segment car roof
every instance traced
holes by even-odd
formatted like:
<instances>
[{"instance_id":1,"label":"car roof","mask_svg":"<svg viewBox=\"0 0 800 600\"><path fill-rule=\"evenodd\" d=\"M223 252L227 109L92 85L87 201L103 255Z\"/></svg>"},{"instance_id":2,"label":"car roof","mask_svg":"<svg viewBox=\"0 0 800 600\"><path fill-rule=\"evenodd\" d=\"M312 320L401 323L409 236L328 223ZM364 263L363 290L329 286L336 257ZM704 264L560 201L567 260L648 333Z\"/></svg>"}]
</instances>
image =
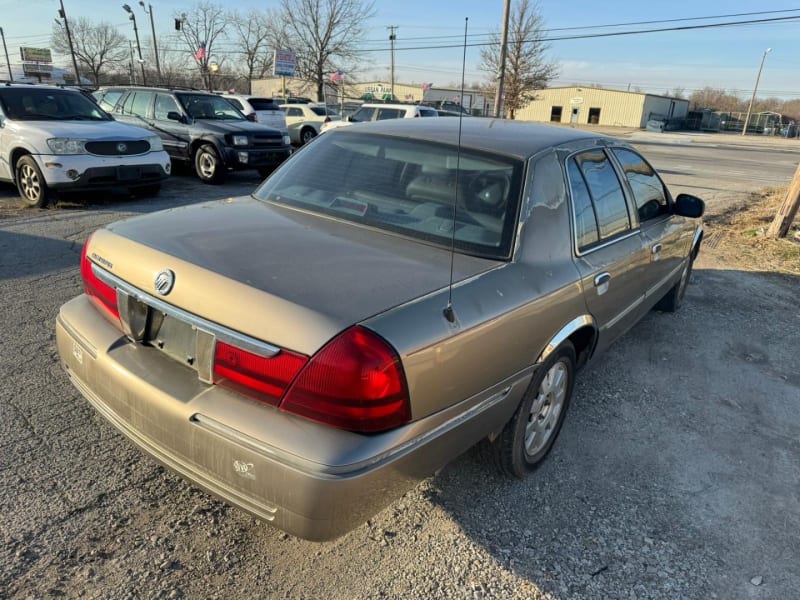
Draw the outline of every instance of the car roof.
<instances>
[{"instance_id":1,"label":"car roof","mask_svg":"<svg viewBox=\"0 0 800 600\"><path fill-rule=\"evenodd\" d=\"M458 145L460 128L461 132L461 144L468 148L513 156L523 159L527 158L545 149L578 140L612 140L612 138L591 132L564 127L502 119L472 117L463 119L452 118L430 119L392 119L367 123L356 123L352 126L334 129L330 131L339 135L369 133L413 138L434 142Z\"/></svg>"}]
</instances>

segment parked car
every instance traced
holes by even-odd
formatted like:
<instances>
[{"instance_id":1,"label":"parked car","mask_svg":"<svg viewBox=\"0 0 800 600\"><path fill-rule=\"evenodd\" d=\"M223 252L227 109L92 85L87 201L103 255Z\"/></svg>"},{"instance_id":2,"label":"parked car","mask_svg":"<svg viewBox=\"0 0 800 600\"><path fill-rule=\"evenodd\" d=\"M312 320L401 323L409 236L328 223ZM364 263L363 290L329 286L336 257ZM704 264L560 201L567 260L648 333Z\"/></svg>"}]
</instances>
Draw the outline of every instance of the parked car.
<instances>
[{"instance_id":1,"label":"parked car","mask_svg":"<svg viewBox=\"0 0 800 600\"><path fill-rule=\"evenodd\" d=\"M210 492L292 534L317 540L333 538L351 529L482 439L504 472L523 478L544 459L557 437L570 401L576 372L655 307L671 312L681 305L702 238L703 201L686 194L674 198L643 155L622 141L578 130L502 120L463 119L435 119L359 124L324 134L284 164L250 196L196 205L117 222L91 235L80 258L85 292L62 307L56 322L57 351L72 382L106 419L159 461Z\"/></svg>"},{"instance_id":2,"label":"parked car","mask_svg":"<svg viewBox=\"0 0 800 600\"><path fill-rule=\"evenodd\" d=\"M339 120L340 116L334 111L324 105L308 104L283 104L279 106L285 114L290 136L292 143L300 145L306 144L319 134L320 128L324 123Z\"/></svg>"},{"instance_id":3,"label":"parked car","mask_svg":"<svg viewBox=\"0 0 800 600\"><path fill-rule=\"evenodd\" d=\"M357 110L346 118L342 120L325 123L320 127L320 133L336 128L349 125L353 123L397 119L424 117L438 117L437 110L429 107L419 105L407 104L401 104L365 103Z\"/></svg>"},{"instance_id":4,"label":"parked car","mask_svg":"<svg viewBox=\"0 0 800 600\"><path fill-rule=\"evenodd\" d=\"M222 97L229 101L232 105L242 112L249 120L278 129L282 131L287 131L287 121L284 113L272 98L265 98L246 95L222 94Z\"/></svg>"},{"instance_id":5,"label":"parked car","mask_svg":"<svg viewBox=\"0 0 800 600\"><path fill-rule=\"evenodd\" d=\"M5 83L0 88L0 180L16 184L21 198L29 207L43 207L60 191L78 191L120 188L130 192L149 195L157 194L162 181L169 176L171 164L159 137L142 128L117 123L79 91L48 86Z\"/></svg>"},{"instance_id":6,"label":"parked car","mask_svg":"<svg viewBox=\"0 0 800 600\"><path fill-rule=\"evenodd\" d=\"M99 89L95 94L100 106L114 115L118 120L143 126L158 134L162 139L164 147L173 160L192 164L199 179L205 183L216 184L223 182L229 170L255 169L264 177L292 153L288 132L248 121L242 113L219 95L205 92L136 87L110 87Z\"/></svg>"}]
</instances>

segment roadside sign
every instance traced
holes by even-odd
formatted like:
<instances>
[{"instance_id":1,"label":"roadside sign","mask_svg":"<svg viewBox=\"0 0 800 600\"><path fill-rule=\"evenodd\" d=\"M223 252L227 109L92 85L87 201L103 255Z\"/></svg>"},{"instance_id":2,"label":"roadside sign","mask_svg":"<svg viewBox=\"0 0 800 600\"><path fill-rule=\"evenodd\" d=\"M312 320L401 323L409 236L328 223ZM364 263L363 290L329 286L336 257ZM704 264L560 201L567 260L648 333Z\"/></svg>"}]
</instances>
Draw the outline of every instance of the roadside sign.
<instances>
[{"instance_id":1,"label":"roadside sign","mask_svg":"<svg viewBox=\"0 0 800 600\"><path fill-rule=\"evenodd\" d=\"M277 76L294 77L296 68L296 53L289 50L275 50L273 65L273 75Z\"/></svg>"},{"instance_id":2,"label":"roadside sign","mask_svg":"<svg viewBox=\"0 0 800 600\"><path fill-rule=\"evenodd\" d=\"M29 62L52 63L52 56L49 48L20 47L20 53L22 61Z\"/></svg>"}]
</instances>

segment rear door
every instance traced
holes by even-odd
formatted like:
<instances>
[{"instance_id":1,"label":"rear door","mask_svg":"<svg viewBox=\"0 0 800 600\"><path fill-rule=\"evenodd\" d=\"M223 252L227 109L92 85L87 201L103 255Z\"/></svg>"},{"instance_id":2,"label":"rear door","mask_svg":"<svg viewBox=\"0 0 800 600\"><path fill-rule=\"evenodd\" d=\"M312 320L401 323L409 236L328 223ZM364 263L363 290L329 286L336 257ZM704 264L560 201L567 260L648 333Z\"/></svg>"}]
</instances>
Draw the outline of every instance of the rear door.
<instances>
[{"instance_id":1,"label":"rear door","mask_svg":"<svg viewBox=\"0 0 800 600\"><path fill-rule=\"evenodd\" d=\"M567 160L567 170L572 200L576 263L581 276L582 286L587 307L596 320L600 332L597 351L601 351L636 323L644 311L644 278L649 262L649 254L629 212L622 184L606 152L600 148L577 153Z\"/></svg>"},{"instance_id":2,"label":"rear door","mask_svg":"<svg viewBox=\"0 0 800 600\"><path fill-rule=\"evenodd\" d=\"M164 93L157 93L155 99L153 119L153 127L162 138L164 148L172 158L184 160L188 158L190 139L189 128L186 123L168 118L169 113L177 113L185 119L186 115L172 95Z\"/></svg>"}]
</instances>

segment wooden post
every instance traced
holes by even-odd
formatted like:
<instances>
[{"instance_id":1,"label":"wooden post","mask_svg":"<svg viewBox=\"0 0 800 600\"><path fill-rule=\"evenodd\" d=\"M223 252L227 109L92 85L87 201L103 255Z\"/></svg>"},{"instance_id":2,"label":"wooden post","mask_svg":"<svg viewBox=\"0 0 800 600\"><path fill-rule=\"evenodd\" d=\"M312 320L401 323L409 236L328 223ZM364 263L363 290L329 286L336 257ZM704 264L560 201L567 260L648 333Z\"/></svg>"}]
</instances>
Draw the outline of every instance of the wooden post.
<instances>
[{"instance_id":1,"label":"wooden post","mask_svg":"<svg viewBox=\"0 0 800 600\"><path fill-rule=\"evenodd\" d=\"M767 237L776 238L782 238L786 236L793 221L800 207L800 164L796 171L783 203L767 231Z\"/></svg>"}]
</instances>

